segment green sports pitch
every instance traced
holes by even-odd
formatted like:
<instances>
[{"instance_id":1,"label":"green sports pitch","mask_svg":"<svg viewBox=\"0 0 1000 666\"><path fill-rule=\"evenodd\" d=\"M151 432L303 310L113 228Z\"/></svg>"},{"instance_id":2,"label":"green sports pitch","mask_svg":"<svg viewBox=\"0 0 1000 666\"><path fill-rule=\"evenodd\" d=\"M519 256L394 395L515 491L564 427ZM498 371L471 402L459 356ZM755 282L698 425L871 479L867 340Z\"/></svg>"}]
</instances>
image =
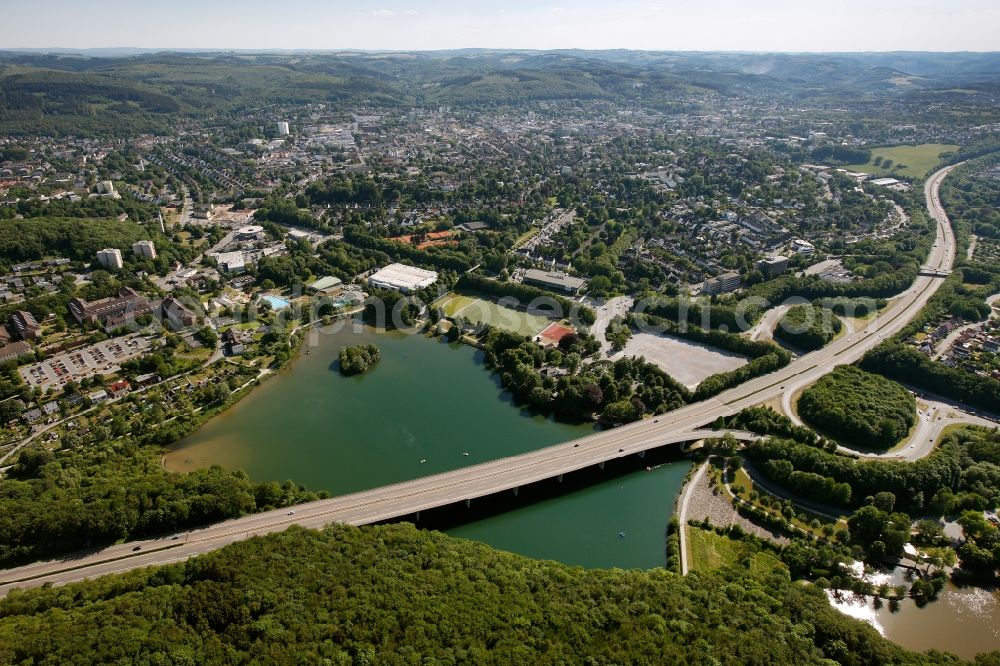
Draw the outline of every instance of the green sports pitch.
<instances>
[{"instance_id":1,"label":"green sports pitch","mask_svg":"<svg viewBox=\"0 0 1000 666\"><path fill-rule=\"evenodd\" d=\"M447 317L461 317L470 322L486 324L532 337L536 336L554 321L545 317L511 309L483 299L450 293L433 302L432 307L443 309Z\"/></svg>"}]
</instances>

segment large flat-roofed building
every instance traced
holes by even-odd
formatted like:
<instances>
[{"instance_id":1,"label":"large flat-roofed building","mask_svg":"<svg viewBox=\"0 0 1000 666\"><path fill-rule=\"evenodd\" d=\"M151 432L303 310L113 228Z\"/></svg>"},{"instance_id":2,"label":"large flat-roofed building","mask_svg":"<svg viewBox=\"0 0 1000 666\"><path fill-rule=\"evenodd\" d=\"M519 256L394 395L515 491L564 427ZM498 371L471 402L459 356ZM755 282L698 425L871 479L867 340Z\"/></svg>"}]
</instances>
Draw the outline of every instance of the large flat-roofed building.
<instances>
[{"instance_id":1,"label":"large flat-roofed building","mask_svg":"<svg viewBox=\"0 0 1000 666\"><path fill-rule=\"evenodd\" d=\"M7 324L7 330L11 333L13 337L19 340L33 340L38 338L40 334L41 328L33 315L27 311L21 310L13 313L10 317Z\"/></svg>"},{"instance_id":2,"label":"large flat-roofed building","mask_svg":"<svg viewBox=\"0 0 1000 666\"><path fill-rule=\"evenodd\" d=\"M113 270L119 270L123 268L123 261L121 251L115 248L107 248L97 252L97 260L100 265Z\"/></svg>"},{"instance_id":3,"label":"large flat-roofed building","mask_svg":"<svg viewBox=\"0 0 1000 666\"><path fill-rule=\"evenodd\" d=\"M325 276L309 284L308 289L314 292L328 294L333 294L342 291L343 287L342 281L338 278L334 276Z\"/></svg>"},{"instance_id":4,"label":"large flat-roofed building","mask_svg":"<svg viewBox=\"0 0 1000 666\"><path fill-rule=\"evenodd\" d=\"M535 269L531 269L526 271L523 279L524 283L573 294L579 292L586 284L586 280L581 278L570 276L565 273L556 271L546 271Z\"/></svg>"},{"instance_id":5,"label":"large flat-roofed building","mask_svg":"<svg viewBox=\"0 0 1000 666\"><path fill-rule=\"evenodd\" d=\"M395 263L382 268L368 278L368 283L373 287L409 293L428 287L438 280L438 273L399 263Z\"/></svg>"},{"instance_id":6,"label":"large flat-roofed building","mask_svg":"<svg viewBox=\"0 0 1000 666\"><path fill-rule=\"evenodd\" d=\"M807 241L796 238L791 241L791 248L799 254L806 255L810 255L815 253L815 248L813 244Z\"/></svg>"},{"instance_id":7,"label":"large flat-roofed building","mask_svg":"<svg viewBox=\"0 0 1000 666\"><path fill-rule=\"evenodd\" d=\"M757 262L756 267L768 279L776 277L784 273L788 268L789 261L787 257L781 256L776 256L763 259Z\"/></svg>"},{"instance_id":8,"label":"large flat-roofed building","mask_svg":"<svg viewBox=\"0 0 1000 666\"><path fill-rule=\"evenodd\" d=\"M702 293L709 295L731 292L737 290L740 286L740 277L738 273L732 272L728 272L704 281Z\"/></svg>"},{"instance_id":9,"label":"large flat-roofed building","mask_svg":"<svg viewBox=\"0 0 1000 666\"><path fill-rule=\"evenodd\" d=\"M236 274L243 273L246 269L246 263L242 251L221 252L216 255L218 267L223 273Z\"/></svg>"},{"instance_id":10,"label":"large flat-roofed building","mask_svg":"<svg viewBox=\"0 0 1000 666\"><path fill-rule=\"evenodd\" d=\"M265 238L265 231L262 225L245 225L236 230L236 239L246 241L259 240Z\"/></svg>"},{"instance_id":11,"label":"large flat-roofed building","mask_svg":"<svg viewBox=\"0 0 1000 666\"><path fill-rule=\"evenodd\" d=\"M78 323L85 324L103 323L106 329L112 330L152 311L152 306L145 297L129 287L122 287L117 296L107 298L91 302L78 298L71 299L67 308Z\"/></svg>"}]
</instances>

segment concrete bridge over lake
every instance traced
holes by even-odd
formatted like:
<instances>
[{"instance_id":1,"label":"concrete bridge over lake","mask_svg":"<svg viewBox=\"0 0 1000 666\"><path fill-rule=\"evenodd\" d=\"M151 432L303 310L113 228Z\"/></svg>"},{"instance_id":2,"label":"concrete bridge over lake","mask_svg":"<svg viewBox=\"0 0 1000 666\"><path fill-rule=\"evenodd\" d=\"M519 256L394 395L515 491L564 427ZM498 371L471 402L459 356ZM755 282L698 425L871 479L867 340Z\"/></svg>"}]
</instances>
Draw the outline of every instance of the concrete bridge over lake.
<instances>
[{"instance_id":1,"label":"concrete bridge over lake","mask_svg":"<svg viewBox=\"0 0 1000 666\"><path fill-rule=\"evenodd\" d=\"M12 589L37 587L47 583L59 585L107 574L183 560L250 537L282 531L295 524L311 528L321 528L332 523L363 525L399 519L417 520L421 511L450 506L469 506L478 499L502 493L518 493L521 488L544 481L562 481L564 475L589 468L603 469L606 463L628 457L644 458L647 452L664 447L728 434L744 442L759 439L758 435L744 431L696 429L681 433L653 433L637 438L632 431L619 429L602 432L577 440L512 457L503 458L426 477L342 496L306 503L290 508L249 515L188 532L178 536L130 542L49 562L40 562L0 572L0 596Z\"/></svg>"}]
</instances>

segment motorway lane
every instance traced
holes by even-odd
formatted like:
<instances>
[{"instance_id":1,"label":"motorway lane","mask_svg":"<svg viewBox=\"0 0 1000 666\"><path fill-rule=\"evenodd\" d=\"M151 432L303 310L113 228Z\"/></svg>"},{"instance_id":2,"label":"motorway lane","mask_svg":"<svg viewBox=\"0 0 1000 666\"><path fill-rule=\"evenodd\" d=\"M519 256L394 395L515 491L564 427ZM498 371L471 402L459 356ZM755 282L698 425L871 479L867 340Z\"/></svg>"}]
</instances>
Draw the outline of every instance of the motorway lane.
<instances>
[{"instance_id":1,"label":"motorway lane","mask_svg":"<svg viewBox=\"0 0 1000 666\"><path fill-rule=\"evenodd\" d=\"M273 511L228 521L188 533L183 540L162 539L130 543L65 560L37 563L0 573L0 595L15 587L38 586L45 582L60 584L108 573L184 559L253 535L282 530L294 523L313 528L334 522L361 524L407 515L422 510L507 490L668 443L686 441L712 435L699 429L720 417L780 396L792 382L814 381L838 364L853 363L884 337L899 331L923 306L942 282L941 278L919 276L913 287L856 335L842 337L822 349L800 357L781 370L750 381L710 399L659 416L533 452L368 491L297 506L292 515L285 511ZM950 271L954 256L954 237L936 193L941 180L954 166L938 171L927 183L929 208L937 221L937 242L926 265ZM128 560L108 561L123 556ZM143 550L132 552L136 545Z\"/></svg>"},{"instance_id":2,"label":"motorway lane","mask_svg":"<svg viewBox=\"0 0 1000 666\"><path fill-rule=\"evenodd\" d=\"M761 319L748 333L751 340L759 340L762 338L771 339L773 336L773 331L784 315L793 305L790 304L786 305L780 305L770 309L763 315ZM808 302L803 299L803 303Z\"/></svg>"},{"instance_id":3,"label":"motorway lane","mask_svg":"<svg viewBox=\"0 0 1000 666\"><path fill-rule=\"evenodd\" d=\"M516 456L381 488L296 506L293 510L284 509L250 515L189 532L174 539L169 537L117 545L92 553L56 561L35 563L0 572L0 595L16 587L37 587L47 582L61 584L121 571L182 560L254 536L283 530L293 524L316 529L335 522L359 525L372 523L507 490L609 460L634 454L656 446L720 435L721 431L695 430L639 440L629 436L606 441L596 448L570 442L529 454L531 460ZM742 440L757 439L753 433L733 431L733 435Z\"/></svg>"}]
</instances>

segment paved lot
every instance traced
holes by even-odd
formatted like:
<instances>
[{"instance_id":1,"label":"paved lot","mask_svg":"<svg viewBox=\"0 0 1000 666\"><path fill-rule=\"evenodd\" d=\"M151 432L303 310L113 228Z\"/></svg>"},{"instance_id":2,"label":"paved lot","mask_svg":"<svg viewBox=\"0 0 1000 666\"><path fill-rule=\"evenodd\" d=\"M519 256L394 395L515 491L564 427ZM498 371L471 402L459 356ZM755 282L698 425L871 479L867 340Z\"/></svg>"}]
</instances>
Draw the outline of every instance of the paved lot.
<instances>
[{"instance_id":1,"label":"paved lot","mask_svg":"<svg viewBox=\"0 0 1000 666\"><path fill-rule=\"evenodd\" d=\"M716 492L710 484L710 478L708 473L701 473L693 481L690 497L686 511L685 519L703 521L707 518L715 526L728 526L736 523L745 531L765 539L781 544L788 544L788 539L779 532L770 530L754 523L740 515L732 505L730 497L724 489L720 489Z\"/></svg>"},{"instance_id":2,"label":"paved lot","mask_svg":"<svg viewBox=\"0 0 1000 666\"><path fill-rule=\"evenodd\" d=\"M111 374L120 370L120 364L143 354L149 349L150 339L137 334L110 339L70 352L63 353L34 364L20 367L18 371L29 388L39 387L44 391L51 387L58 389L71 381L79 381L97 374Z\"/></svg>"},{"instance_id":3,"label":"paved lot","mask_svg":"<svg viewBox=\"0 0 1000 666\"><path fill-rule=\"evenodd\" d=\"M687 387L693 389L704 379L713 374L734 370L749 362L745 357L701 344L665 335L657 335L646 333L637 333L629 341L624 350L610 357L614 360L624 357L641 356L658 366Z\"/></svg>"}]
</instances>

